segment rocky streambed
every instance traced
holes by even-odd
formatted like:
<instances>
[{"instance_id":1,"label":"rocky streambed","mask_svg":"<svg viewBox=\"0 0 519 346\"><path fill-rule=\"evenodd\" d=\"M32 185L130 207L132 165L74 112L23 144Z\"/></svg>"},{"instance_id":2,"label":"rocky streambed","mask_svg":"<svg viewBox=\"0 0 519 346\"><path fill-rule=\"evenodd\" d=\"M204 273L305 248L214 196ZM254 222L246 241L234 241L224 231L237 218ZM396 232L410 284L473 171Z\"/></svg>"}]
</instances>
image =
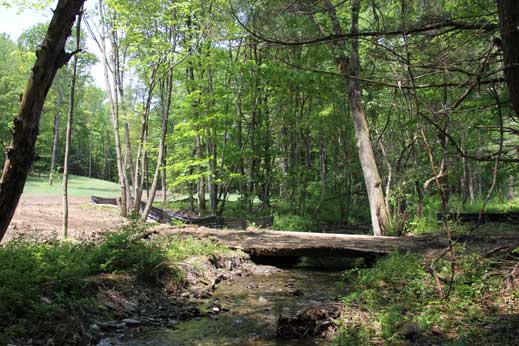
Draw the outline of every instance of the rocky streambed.
<instances>
[{"instance_id":1,"label":"rocky streambed","mask_svg":"<svg viewBox=\"0 0 519 346\"><path fill-rule=\"evenodd\" d=\"M183 287L165 287L161 290L136 284L128 278L108 276L95 278L99 287L98 300L100 307L110 318L99 318L90 322L86 329L94 345L104 346L129 345L133 346L148 345L152 346L165 345L321 345L334 328L333 319L339 315L338 304L333 304L345 289L339 285L341 273L316 270L311 268L281 269L275 267L255 264L245 256L233 253L208 257L202 256L192 257L180 264L186 274Z\"/></svg>"},{"instance_id":2,"label":"rocky streambed","mask_svg":"<svg viewBox=\"0 0 519 346\"><path fill-rule=\"evenodd\" d=\"M171 346L192 345L253 345L257 346L280 345L326 345L326 338L334 329L333 321L340 313L339 304L333 304L345 289L339 285L341 273L315 270L310 268L280 269L270 266L256 265L243 256L216 256L211 258L193 257L181 265L187 274L185 289L168 299L147 294L144 301L130 304L131 308L122 310L121 318L93 326L97 331L97 346L131 345Z\"/></svg>"}]
</instances>

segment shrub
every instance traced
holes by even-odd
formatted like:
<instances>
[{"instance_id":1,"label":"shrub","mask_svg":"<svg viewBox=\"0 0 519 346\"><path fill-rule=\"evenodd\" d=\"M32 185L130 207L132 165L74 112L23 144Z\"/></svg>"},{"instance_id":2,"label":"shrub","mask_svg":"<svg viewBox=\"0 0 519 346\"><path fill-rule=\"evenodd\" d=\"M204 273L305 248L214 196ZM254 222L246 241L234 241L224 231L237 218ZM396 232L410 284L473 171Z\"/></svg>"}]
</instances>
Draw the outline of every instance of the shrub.
<instances>
[{"instance_id":1,"label":"shrub","mask_svg":"<svg viewBox=\"0 0 519 346\"><path fill-rule=\"evenodd\" d=\"M317 228L309 217L295 215L275 215L274 222L272 227L274 230L295 231L310 231Z\"/></svg>"},{"instance_id":2,"label":"shrub","mask_svg":"<svg viewBox=\"0 0 519 346\"><path fill-rule=\"evenodd\" d=\"M360 323L354 324L344 322L337 336L337 344L346 345L356 331L361 331L363 340L360 344L379 344L382 339L384 345L399 345L403 343L396 328L403 323L408 322L416 323L425 334L433 327L446 333L453 334L467 345L481 337L481 328L477 324L490 318L487 314L489 301L499 302L500 290L503 286L503 279L498 276L489 276L495 269L492 260L473 254L465 253L462 247L456 248L457 258L455 275L448 298L444 300L439 296L434 279L427 268L430 264L430 260L424 263L424 258L417 255L405 254L394 254L378 261L374 268L354 269L345 272L346 282L352 292L343 298L348 307L360 306L366 309L369 317L363 319ZM451 262L447 260L438 260L435 265L435 272L445 281L451 278ZM444 282L444 294L448 291L449 285ZM369 337L370 342L364 341Z\"/></svg>"}]
</instances>

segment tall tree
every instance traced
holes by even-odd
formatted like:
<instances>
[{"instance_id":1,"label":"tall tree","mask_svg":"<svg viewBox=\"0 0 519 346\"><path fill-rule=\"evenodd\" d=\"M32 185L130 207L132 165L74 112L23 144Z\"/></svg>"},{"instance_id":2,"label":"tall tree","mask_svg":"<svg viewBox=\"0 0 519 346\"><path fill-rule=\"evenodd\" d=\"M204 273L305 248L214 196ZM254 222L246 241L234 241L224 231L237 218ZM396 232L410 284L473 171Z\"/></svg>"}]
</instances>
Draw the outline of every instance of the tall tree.
<instances>
[{"instance_id":1,"label":"tall tree","mask_svg":"<svg viewBox=\"0 0 519 346\"><path fill-rule=\"evenodd\" d=\"M389 220L384 198L383 187L372 146L369 129L362 103L362 93L359 80L360 72L360 63L358 29L359 14L361 5L360 0L353 0L351 7L351 57L346 56L346 49L344 41L332 41L336 62L340 69L342 76L347 84L347 92L353 120L357 142L357 146L368 196L373 230L374 235L381 236L387 228ZM336 12L336 6L332 4L330 0L323 0L325 9L332 26L333 34L339 36L344 36L344 32Z\"/></svg>"},{"instance_id":2,"label":"tall tree","mask_svg":"<svg viewBox=\"0 0 519 346\"><path fill-rule=\"evenodd\" d=\"M6 150L7 154L0 182L0 240L2 239L12 218L26 182L28 172L34 162L36 139L37 141L39 123L45 99L55 77L57 70L67 63L73 54L65 52L65 45L70 33L76 17L79 13L85 0L59 0L57 4L45 38L39 51L22 99L18 116L14 121L14 129L11 143Z\"/></svg>"},{"instance_id":3,"label":"tall tree","mask_svg":"<svg viewBox=\"0 0 519 346\"><path fill-rule=\"evenodd\" d=\"M70 88L69 111L68 109L65 149L63 172L63 225L62 230L64 239L68 237L68 210L69 212L68 196L69 163L69 154L72 136L72 128L74 113L76 90L76 81L78 65L78 54L76 54L73 61L72 74ZM76 32L76 51L79 52L81 43L81 30L82 10L77 17Z\"/></svg>"},{"instance_id":4,"label":"tall tree","mask_svg":"<svg viewBox=\"0 0 519 346\"><path fill-rule=\"evenodd\" d=\"M519 116L519 1L513 0L497 0L497 4L499 16L502 47L504 59L503 63L505 76L513 105L516 115Z\"/></svg>"}]
</instances>

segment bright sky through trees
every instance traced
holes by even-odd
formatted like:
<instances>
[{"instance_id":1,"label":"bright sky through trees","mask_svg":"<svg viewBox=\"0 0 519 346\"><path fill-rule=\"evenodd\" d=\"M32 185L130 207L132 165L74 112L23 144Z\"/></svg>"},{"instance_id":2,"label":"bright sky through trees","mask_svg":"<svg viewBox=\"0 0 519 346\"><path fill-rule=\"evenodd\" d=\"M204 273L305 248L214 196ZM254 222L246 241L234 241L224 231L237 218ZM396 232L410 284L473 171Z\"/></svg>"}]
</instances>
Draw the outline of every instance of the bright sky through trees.
<instances>
[{"instance_id":1,"label":"bright sky through trees","mask_svg":"<svg viewBox=\"0 0 519 346\"><path fill-rule=\"evenodd\" d=\"M7 33L15 42L23 32L38 23L48 22L52 15L51 8L55 8L55 1L53 4L43 9L21 9L14 7L7 8L0 5L0 33ZM102 64L99 63L94 65L91 70L92 76L99 87L104 87ZM87 39L87 50L97 55L99 54L96 44L89 36ZM94 8L95 2L86 3L87 10Z\"/></svg>"}]
</instances>

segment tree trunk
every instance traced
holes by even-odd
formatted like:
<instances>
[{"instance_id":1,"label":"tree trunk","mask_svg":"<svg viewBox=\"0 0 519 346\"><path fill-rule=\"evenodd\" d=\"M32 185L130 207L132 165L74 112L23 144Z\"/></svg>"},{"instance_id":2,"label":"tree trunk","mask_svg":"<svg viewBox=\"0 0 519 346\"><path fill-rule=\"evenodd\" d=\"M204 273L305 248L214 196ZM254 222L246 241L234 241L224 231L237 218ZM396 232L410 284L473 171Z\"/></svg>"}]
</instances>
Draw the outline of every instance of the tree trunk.
<instances>
[{"instance_id":1,"label":"tree trunk","mask_svg":"<svg viewBox=\"0 0 519 346\"><path fill-rule=\"evenodd\" d=\"M139 213L141 203L144 184L147 179L147 166L146 162L147 154L146 146L149 128L149 117L150 115L154 88L158 79L156 79L159 66L154 64L149 83L146 100L145 99L144 110L142 118L141 133L137 151L134 181L134 193L135 197L133 206L133 210L135 213ZM149 189L147 193L149 198Z\"/></svg>"},{"instance_id":2,"label":"tree trunk","mask_svg":"<svg viewBox=\"0 0 519 346\"><path fill-rule=\"evenodd\" d=\"M125 167L127 166L130 171L128 184L129 196L131 196L131 188L129 187L134 187L135 185L134 177L135 175L135 169L132 154L130 135L130 130L129 125L127 121L125 121L124 128L126 146L125 157Z\"/></svg>"},{"instance_id":3,"label":"tree trunk","mask_svg":"<svg viewBox=\"0 0 519 346\"><path fill-rule=\"evenodd\" d=\"M468 168L468 182L467 180L468 188L468 192L469 196L470 204L473 204L475 200L474 178L474 175L472 166L469 163Z\"/></svg>"},{"instance_id":4,"label":"tree trunk","mask_svg":"<svg viewBox=\"0 0 519 346\"><path fill-rule=\"evenodd\" d=\"M515 197L515 179L514 175L510 174L509 176L508 193L508 200L513 200Z\"/></svg>"},{"instance_id":5,"label":"tree trunk","mask_svg":"<svg viewBox=\"0 0 519 346\"><path fill-rule=\"evenodd\" d=\"M206 210L205 185L205 177L201 176L198 180L197 192L198 198L198 210L199 214ZM195 150L197 158L200 160L204 159L203 153L201 139L199 135L195 135ZM198 167L199 173L202 173L202 168Z\"/></svg>"},{"instance_id":6,"label":"tree trunk","mask_svg":"<svg viewBox=\"0 0 519 346\"><path fill-rule=\"evenodd\" d=\"M69 155L72 131L72 126L74 113L76 80L78 63L78 55L75 55L74 58L70 89L69 111L68 111L66 135L63 175L63 222L62 226L63 238L67 238L68 234L68 167ZM80 12L77 18L76 31L76 51L79 51L80 47L81 28L82 12Z\"/></svg>"},{"instance_id":7,"label":"tree trunk","mask_svg":"<svg viewBox=\"0 0 519 346\"><path fill-rule=\"evenodd\" d=\"M165 139L167 131L167 117L163 116L162 125L161 137L160 139L159 150L156 167L155 169L151 187L148 186L148 181L146 181L147 195L147 201L144 209L141 216L141 221L145 222L147 218L154 201L158 184L160 170L162 163L162 159L164 155L164 147ZM146 172L146 177L148 174Z\"/></svg>"},{"instance_id":8,"label":"tree trunk","mask_svg":"<svg viewBox=\"0 0 519 346\"><path fill-rule=\"evenodd\" d=\"M19 114L15 120L11 144L6 149L6 157L0 182L0 240L3 238L16 209L20 197L23 191L28 172L34 160L35 154L35 146L39 130L39 122L46 96L58 69L68 62L72 54L65 53L65 43L71 31L76 16L82 7L84 0L59 0L40 50L36 54L37 58L28 81L21 103Z\"/></svg>"},{"instance_id":9,"label":"tree trunk","mask_svg":"<svg viewBox=\"0 0 519 346\"><path fill-rule=\"evenodd\" d=\"M504 72L512 102L516 115L519 116L519 1L515 0L497 0L497 4L499 16L501 37L502 41L502 48L504 60Z\"/></svg>"},{"instance_id":10,"label":"tree trunk","mask_svg":"<svg viewBox=\"0 0 519 346\"><path fill-rule=\"evenodd\" d=\"M207 147L209 173L208 180L209 193L210 205L211 212L213 216L217 214L218 195L218 187L216 183L217 175L216 169L217 161L216 155L217 155L216 143L214 141L216 138L212 136L209 136L206 147ZM208 130L212 132L212 128Z\"/></svg>"},{"instance_id":11,"label":"tree trunk","mask_svg":"<svg viewBox=\"0 0 519 346\"><path fill-rule=\"evenodd\" d=\"M56 163L57 148L58 144L59 136L59 130L61 114L61 110L62 98L63 96L61 90L58 90L58 97L57 108L56 113L54 117L53 128L53 141L51 157L51 163L49 175L49 185L53 185L53 177L55 169Z\"/></svg>"},{"instance_id":12,"label":"tree trunk","mask_svg":"<svg viewBox=\"0 0 519 346\"><path fill-rule=\"evenodd\" d=\"M111 84L109 76L109 70L108 53L106 47L106 25L103 0L99 0L99 7L101 23L101 42L100 46L103 57L104 77L109 101L110 105L112 126L115 143L117 166L121 195L120 212L121 216L126 217L128 214L127 177L126 172L123 162L123 157L121 148L121 144L119 128L119 112L118 95L117 90L113 90Z\"/></svg>"},{"instance_id":13,"label":"tree trunk","mask_svg":"<svg viewBox=\"0 0 519 346\"><path fill-rule=\"evenodd\" d=\"M92 163L93 157L93 145L92 136L92 132L89 132L89 160L88 171L88 175L91 179L92 175L92 167L93 161Z\"/></svg>"},{"instance_id":14,"label":"tree trunk","mask_svg":"<svg viewBox=\"0 0 519 346\"><path fill-rule=\"evenodd\" d=\"M165 142L164 152L161 169L161 184L163 199L163 203L167 203L167 168L166 170L167 162L167 158L166 160L167 152L167 145Z\"/></svg>"},{"instance_id":15,"label":"tree trunk","mask_svg":"<svg viewBox=\"0 0 519 346\"><path fill-rule=\"evenodd\" d=\"M161 134L159 146L159 151L158 155L154 174L150 192L143 212L141 216L141 221L145 222L151 208L153 204L158 184L159 175L164 163L164 159L166 146L166 138L168 130L168 123L170 110L172 90L173 86L173 71L171 68L167 80L167 90L166 95L163 95L162 100L164 106L162 108ZM164 176L164 172L162 175Z\"/></svg>"},{"instance_id":16,"label":"tree trunk","mask_svg":"<svg viewBox=\"0 0 519 346\"><path fill-rule=\"evenodd\" d=\"M347 84L347 90L355 131L359 156L368 196L373 230L374 235L378 236L382 235L387 228L388 224L388 214L385 205L382 184L370 139L369 130L367 122L362 105L362 100L360 84L357 78L360 74L360 63L358 49L358 25L360 6L360 0L353 0L351 8L351 33L353 37L351 40L351 59L344 55L346 48L344 42L338 42L332 43L335 49L336 59L343 77ZM343 34L335 9L330 0L324 0L327 13L333 26L334 34L339 35Z\"/></svg>"},{"instance_id":17,"label":"tree trunk","mask_svg":"<svg viewBox=\"0 0 519 346\"><path fill-rule=\"evenodd\" d=\"M321 186L320 197L320 202L323 203L326 197L327 183L327 166L326 162L327 160L326 143L324 137L324 131L321 126L319 136L319 151L320 173Z\"/></svg>"}]
</instances>

